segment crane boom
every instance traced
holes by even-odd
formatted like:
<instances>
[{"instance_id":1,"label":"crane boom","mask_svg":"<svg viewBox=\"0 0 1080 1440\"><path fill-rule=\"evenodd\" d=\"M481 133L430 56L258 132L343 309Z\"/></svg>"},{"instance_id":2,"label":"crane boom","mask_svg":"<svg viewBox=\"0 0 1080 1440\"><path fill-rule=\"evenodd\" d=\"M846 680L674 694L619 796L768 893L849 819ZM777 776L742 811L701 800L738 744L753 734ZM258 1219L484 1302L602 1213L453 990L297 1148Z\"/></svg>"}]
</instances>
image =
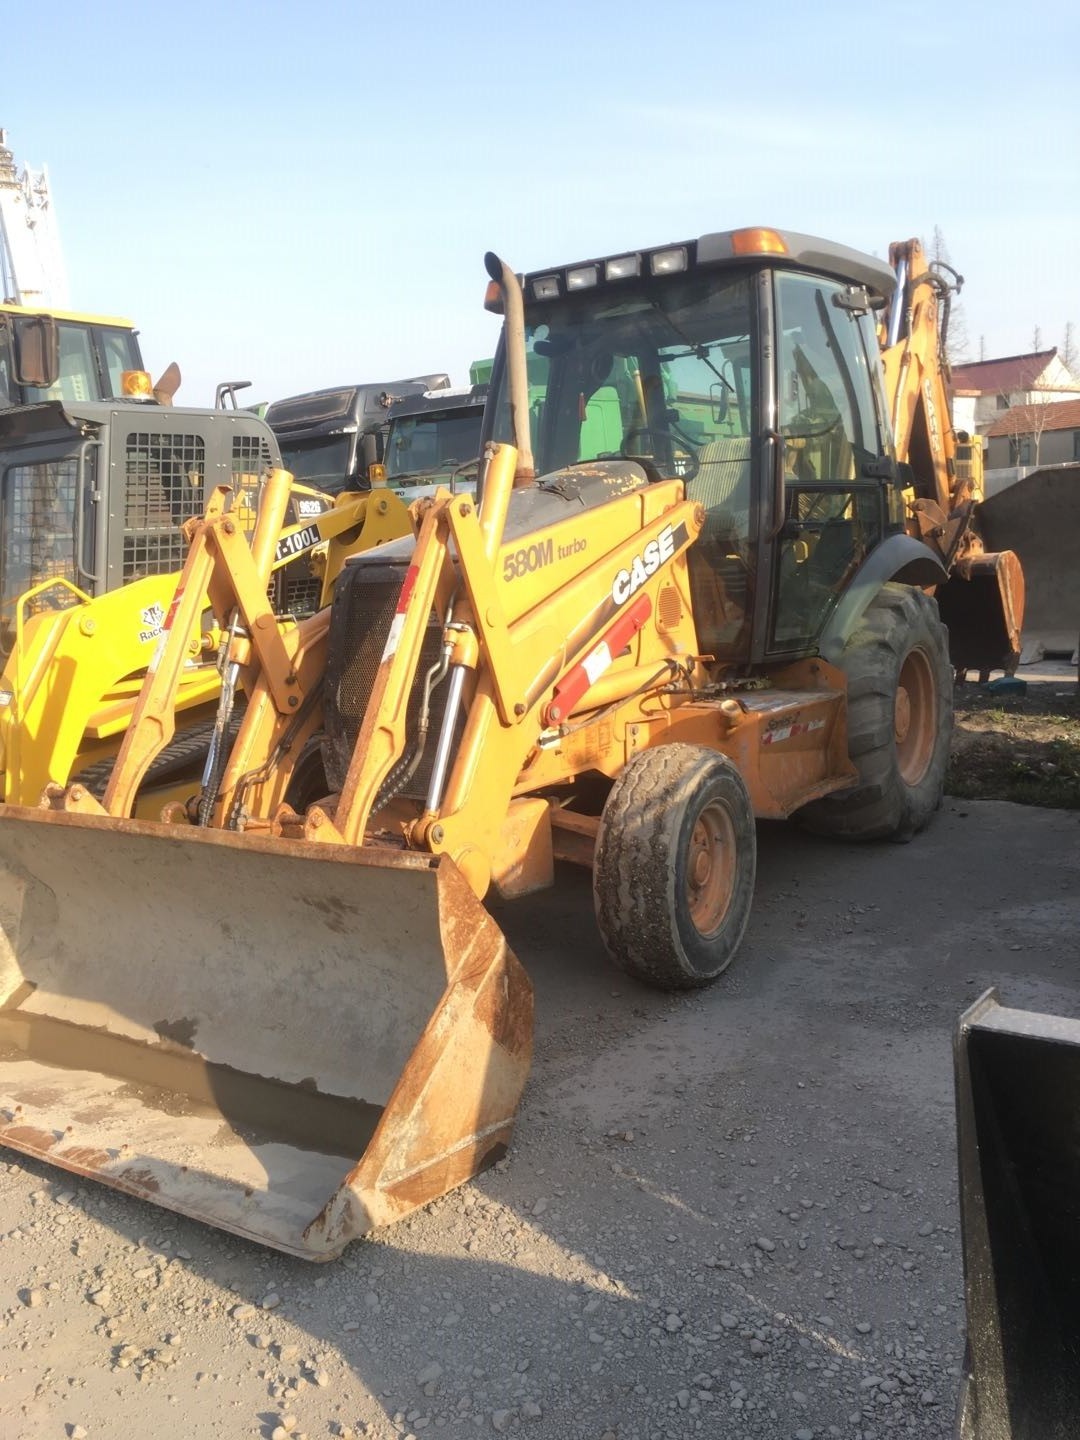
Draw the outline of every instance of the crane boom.
<instances>
[{"instance_id":1,"label":"crane boom","mask_svg":"<svg viewBox=\"0 0 1080 1440\"><path fill-rule=\"evenodd\" d=\"M7 143L6 131L0 128L0 283L4 302L31 307L68 308L68 294L53 203L46 171L19 167Z\"/></svg>"}]
</instances>

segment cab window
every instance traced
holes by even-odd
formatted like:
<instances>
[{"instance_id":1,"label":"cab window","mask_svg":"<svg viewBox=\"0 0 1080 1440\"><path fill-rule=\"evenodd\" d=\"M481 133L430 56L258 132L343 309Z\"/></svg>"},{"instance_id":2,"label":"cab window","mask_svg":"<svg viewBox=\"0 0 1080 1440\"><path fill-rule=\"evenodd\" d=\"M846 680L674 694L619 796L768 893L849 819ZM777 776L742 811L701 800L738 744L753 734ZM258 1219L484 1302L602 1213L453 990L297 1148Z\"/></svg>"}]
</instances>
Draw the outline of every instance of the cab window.
<instances>
[{"instance_id":1,"label":"cab window","mask_svg":"<svg viewBox=\"0 0 1080 1440\"><path fill-rule=\"evenodd\" d=\"M137 370L143 368L135 336L130 330L102 327L97 332L101 342L108 382L105 398L121 397L122 391L121 374L127 370Z\"/></svg>"},{"instance_id":2,"label":"cab window","mask_svg":"<svg viewBox=\"0 0 1080 1440\"><path fill-rule=\"evenodd\" d=\"M878 418L876 357L869 356L859 312L848 304L845 286L818 277L780 272L776 277L778 416L784 467L784 518L775 573L771 642L775 650L802 650L813 642L854 571L883 535L884 519L880 486L864 473L865 463L885 453Z\"/></svg>"},{"instance_id":3,"label":"cab window","mask_svg":"<svg viewBox=\"0 0 1080 1440\"><path fill-rule=\"evenodd\" d=\"M66 403L83 402L100 398L97 366L92 337L88 327L70 322L59 322L57 327L59 347L59 373L55 384L49 387L26 386L25 391L27 402L58 400Z\"/></svg>"}]
</instances>

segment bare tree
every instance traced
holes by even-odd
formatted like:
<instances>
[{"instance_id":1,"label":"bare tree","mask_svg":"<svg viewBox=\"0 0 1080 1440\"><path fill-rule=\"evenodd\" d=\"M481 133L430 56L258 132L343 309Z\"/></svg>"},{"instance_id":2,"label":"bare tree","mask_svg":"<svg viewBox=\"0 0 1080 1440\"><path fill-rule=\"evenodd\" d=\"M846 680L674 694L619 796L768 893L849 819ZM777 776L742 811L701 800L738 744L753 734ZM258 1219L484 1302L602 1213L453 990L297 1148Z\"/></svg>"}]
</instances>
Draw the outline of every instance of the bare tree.
<instances>
[{"instance_id":1,"label":"bare tree","mask_svg":"<svg viewBox=\"0 0 1080 1440\"><path fill-rule=\"evenodd\" d=\"M1069 321L1065 325L1063 345L1060 354L1060 360L1072 376L1077 374L1078 355L1073 322Z\"/></svg>"},{"instance_id":2,"label":"bare tree","mask_svg":"<svg viewBox=\"0 0 1080 1440\"><path fill-rule=\"evenodd\" d=\"M979 361L983 362L987 359L985 335L980 335L979 340Z\"/></svg>"},{"instance_id":3,"label":"bare tree","mask_svg":"<svg viewBox=\"0 0 1080 1440\"><path fill-rule=\"evenodd\" d=\"M1012 407L1005 416L1010 442L1010 457L1013 464L1039 466L1042 437L1052 417L1054 406L1060 402L1054 389L1029 390L1027 402Z\"/></svg>"},{"instance_id":4,"label":"bare tree","mask_svg":"<svg viewBox=\"0 0 1080 1440\"><path fill-rule=\"evenodd\" d=\"M1037 323L1034 327L1032 337L1032 350L1036 352L1040 351L1042 347L1041 332L1040 326Z\"/></svg>"}]
</instances>

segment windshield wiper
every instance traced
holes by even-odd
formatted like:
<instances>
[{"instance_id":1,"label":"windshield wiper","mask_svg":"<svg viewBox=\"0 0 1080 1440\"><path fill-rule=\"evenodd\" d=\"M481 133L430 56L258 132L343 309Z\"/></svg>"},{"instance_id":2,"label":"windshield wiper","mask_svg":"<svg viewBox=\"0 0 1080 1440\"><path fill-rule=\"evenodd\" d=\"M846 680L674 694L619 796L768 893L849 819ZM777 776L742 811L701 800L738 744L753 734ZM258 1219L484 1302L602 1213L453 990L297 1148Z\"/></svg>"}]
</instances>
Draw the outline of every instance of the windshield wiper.
<instances>
[{"instance_id":1,"label":"windshield wiper","mask_svg":"<svg viewBox=\"0 0 1080 1440\"><path fill-rule=\"evenodd\" d=\"M694 344L670 314L659 302L656 298L652 297L651 303L653 307L667 322L670 327L694 355L708 367L726 389L734 396L735 390L731 384L712 362L708 354L709 346Z\"/></svg>"},{"instance_id":2,"label":"windshield wiper","mask_svg":"<svg viewBox=\"0 0 1080 1440\"><path fill-rule=\"evenodd\" d=\"M411 480L419 478L426 478L434 472L424 469L420 469L412 471L398 472L386 475L388 484L399 484Z\"/></svg>"}]
</instances>

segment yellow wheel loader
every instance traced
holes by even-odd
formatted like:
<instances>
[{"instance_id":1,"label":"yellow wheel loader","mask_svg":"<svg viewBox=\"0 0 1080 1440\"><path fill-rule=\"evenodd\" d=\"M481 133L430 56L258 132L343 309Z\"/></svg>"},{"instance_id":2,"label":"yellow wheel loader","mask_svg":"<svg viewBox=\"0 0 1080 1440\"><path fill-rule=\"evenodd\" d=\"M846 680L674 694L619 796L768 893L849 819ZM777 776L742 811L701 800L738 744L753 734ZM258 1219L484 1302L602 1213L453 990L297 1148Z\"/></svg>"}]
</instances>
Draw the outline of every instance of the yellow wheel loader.
<instances>
[{"instance_id":1,"label":"yellow wheel loader","mask_svg":"<svg viewBox=\"0 0 1080 1440\"><path fill-rule=\"evenodd\" d=\"M266 424L247 412L163 407L120 401L71 405L45 404L0 412L0 573L8 583L0 610L5 656L0 685L0 742L2 797L11 803L36 804L45 785L76 777L98 784L117 750L175 591L186 546L183 525L202 514L209 492L225 478L231 487L233 513L250 531L263 480L279 459L278 444ZM294 484L274 560L269 599L279 617L309 613L325 603L346 554L412 531L406 504L388 490L330 498ZM155 763L156 785L189 774L205 750L220 687L215 654L221 634L199 616L193 626L178 707L185 736Z\"/></svg>"},{"instance_id":2,"label":"yellow wheel loader","mask_svg":"<svg viewBox=\"0 0 1080 1440\"><path fill-rule=\"evenodd\" d=\"M131 715L179 579L179 572L144 577L93 598L65 580L47 580L16 601L14 641L0 677L0 795L7 803L36 804L46 786L75 779L97 792L103 789ZM294 486L286 525L277 543L269 588L271 603L281 625L328 603L333 584L346 556L412 531L407 505L389 490L321 497ZM157 759L142 789L137 814L155 817L167 797L164 788L188 794L190 774L204 761L221 686L218 659L223 635L205 615L198 617L188 640L188 656L176 702L180 735ZM306 519L294 519L301 506ZM261 483L251 476L254 492Z\"/></svg>"},{"instance_id":3,"label":"yellow wheel loader","mask_svg":"<svg viewBox=\"0 0 1080 1440\"><path fill-rule=\"evenodd\" d=\"M614 964L645 982L678 990L710 983L730 965L748 922L755 880L755 819L797 816L830 833L909 839L940 804L951 724L952 673L947 637L928 589L949 579L941 547L918 537L912 497L933 482L895 454L878 323L910 296L889 265L844 247L785 231L731 231L518 277L489 255L490 305L504 313L475 499L442 491L424 505L417 534L347 560L328 609L283 629L265 595L289 477L271 477L250 543L218 492L194 525L181 582L102 800L78 784L52 790L41 807L0 811L0 1142L297 1255L326 1260L353 1238L447 1191L504 1151L528 1070L532 989L480 901L491 887L511 897L552 884L556 857L592 868L597 922ZM206 597L228 640L214 754L198 792L151 823L131 818L139 787L173 736L188 639ZM247 699L233 736L232 695Z\"/></svg>"}]
</instances>

